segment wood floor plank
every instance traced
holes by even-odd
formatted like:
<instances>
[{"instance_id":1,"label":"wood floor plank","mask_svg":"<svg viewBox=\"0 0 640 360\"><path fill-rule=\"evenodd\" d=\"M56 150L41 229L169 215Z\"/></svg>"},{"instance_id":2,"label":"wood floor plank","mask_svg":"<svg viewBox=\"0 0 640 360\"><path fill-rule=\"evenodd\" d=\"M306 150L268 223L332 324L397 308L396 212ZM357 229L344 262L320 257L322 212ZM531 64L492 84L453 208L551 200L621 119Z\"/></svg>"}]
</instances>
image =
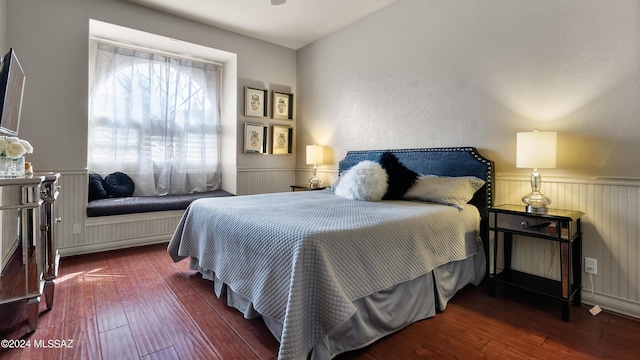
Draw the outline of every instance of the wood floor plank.
<instances>
[{"instance_id":1,"label":"wood floor plank","mask_svg":"<svg viewBox=\"0 0 640 360\"><path fill-rule=\"evenodd\" d=\"M153 251L145 253L145 257L148 259L149 263L153 265L152 271L156 272L174 294L174 296L187 295L195 293L195 289L189 284L188 279L194 276L196 272L188 268L188 258L175 264L171 261L167 261L168 255L166 252ZM187 265L186 269L184 265Z\"/></svg>"},{"instance_id":2,"label":"wood floor plank","mask_svg":"<svg viewBox=\"0 0 640 360\"><path fill-rule=\"evenodd\" d=\"M469 314L470 318L476 319L481 328L499 329L501 324L509 324L516 327L517 331L513 332L509 331L500 333L498 337L509 339L516 334L533 338L535 344L542 340L538 351L542 352L545 348L552 347L556 350L552 353L560 353L567 349L574 352L579 348L580 356L597 358L607 356L600 341L611 316L607 313L603 313L597 317L591 316L585 308L577 307L572 307L572 318L571 322L558 321L557 303L542 298L521 293L514 293L505 297L498 297L478 306L478 301L473 305L465 302L464 309L471 309L484 308L476 315ZM490 323L483 322L486 318Z\"/></svg>"},{"instance_id":3,"label":"wood floor plank","mask_svg":"<svg viewBox=\"0 0 640 360\"><path fill-rule=\"evenodd\" d=\"M78 257L67 259L61 259L61 266L68 266L68 275L63 283L66 291L73 296L68 296L64 303L65 309L65 324L70 325L77 321L82 322L86 319L95 319L95 307L93 299L94 295L91 280L90 272L94 270L87 258ZM99 258L93 257L94 261Z\"/></svg>"},{"instance_id":4,"label":"wood floor plank","mask_svg":"<svg viewBox=\"0 0 640 360\"><path fill-rule=\"evenodd\" d=\"M441 358L446 356L451 353L450 349L455 349L455 355L460 358L467 358L479 353L486 343L477 344L470 341L464 337L463 328L452 322L440 322L437 331L432 331L426 339L425 343L415 349L416 354L426 358ZM436 352L432 349L440 349L441 351ZM428 319L435 321L438 319Z\"/></svg>"},{"instance_id":5,"label":"wood floor plank","mask_svg":"<svg viewBox=\"0 0 640 360\"><path fill-rule=\"evenodd\" d=\"M129 251L117 251L109 252L108 257L109 264L113 272L114 277L117 281L119 288L125 285L134 289L142 284L146 286L159 285L164 281L154 272L149 270L155 266L150 263L144 253L136 249L126 249Z\"/></svg>"},{"instance_id":6,"label":"wood floor plank","mask_svg":"<svg viewBox=\"0 0 640 360\"><path fill-rule=\"evenodd\" d=\"M128 287L119 290L120 295L130 324L130 328L141 355L147 355L158 351L173 345L168 334L166 326L158 326L164 322L162 318L157 315L150 299L158 298L158 286L143 286L136 289Z\"/></svg>"},{"instance_id":7,"label":"wood floor plank","mask_svg":"<svg viewBox=\"0 0 640 360\"><path fill-rule=\"evenodd\" d=\"M249 347L257 354L260 359L269 359L278 349L279 343L261 319L253 319L249 321L238 311L234 308L227 305L225 300L217 297L213 291L212 286L212 282L198 277L192 277L189 281L195 289L209 305L213 309L220 315L239 337L243 338Z\"/></svg>"},{"instance_id":8,"label":"wood floor plank","mask_svg":"<svg viewBox=\"0 0 640 360\"><path fill-rule=\"evenodd\" d=\"M0 359L5 360L22 360L23 358L23 352L25 352L21 349L18 349L0 348Z\"/></svg>"},{"instance_id":9,"label":"wood floor plank","mask_svg":"<svg viewBox=\"0 0 640 360\"><path fill-rule=\"evenodd\" d=\"M154 301L153 306L158 314L163 320L163 324L167 329L172 343L182 359L219 359L219 356L205 335L184 308L181 303L174 299L170 290L166 289L165 294Z\"/></svg>"},{"instance_id":10,"label":"wood floor plank","mask_svg":"<svg viewBox=\"0 0 640 360\"><path fill-rule=\"evenodd\" d=\"M147 355L169 347L173 345L167 332L166 327L157 325L162 324L162 320L156 313L152 305L154 299L158 297L156 293L164 286L164 282L153 270L154 266L138 248L127 253L123 252L113 252L108 255L108 262L110 266L119 269L113 278L114 284L114 291L118 294L132 333L141 355ZM137 261L127 261L133 255Z\"/></svg>"},{"instance_id":11,"label":"wood floor plank","mask_svg":"<svg viewBox=\"0 0 640 360\"><path fill-rule=\"evenodd\" d=\"M246 343L244 339L238 337L231 327L214 311L208 306L206 301L198 294L194 294L184 298L182 303L188 313L195 321L198 327L204 332L221 359L260 359Z\"/></svg>"},{"instance_id":12,"label":"wood floor plank","mask_svg":"<svg viewBox=\"0 0 640 360\"><path fill-rule=\"evenodd\" d=\"M179 359L180 357L178 353L174 347L172 346L173 347L166 348L147 355L142 357L141 359L146 360L172 360Z\"/></svg>"},{"instance_id":13,"label":"wood floor plank","mask_svg":"<svg viewBox=\"0 0 640 360\"><path fill-rule=\"evenodd\" d=\"M112 270L106 257L100 259L92 264L94 268L90 273L94 296L95 315L98 326L98 331L101 332L127 325L129 324L121 298L116 288L114 276L119 276L119 274L114 275Z\"/></svg>"},{"instance_id":14,"label":"wood floor plank","mask_svg":"<svg viewBox=\"0 0 640 360\"><path fill-rule=\"evenodd\" d=\"M99 336L101 347L101 356L105 359L139 359L140 356L131 330L128 325L114 329L108 330L99 334Z\"/></svg>"},{"instance_id":15,"label":"wood floor plank","mask_svg":"<svg viewBox=\"0 0 640 360\"><path fill-rule=\"evenodd\" d=\"M33 360L60 360L64 359L63 354L65 348L62 344L64 339L62 338L63 330L63 323L59 323L47 327L39 328L25 339L31 342L31 346L23 350L23 358ZM70 346L73 346L72 341Z\"/></svg>"},{"instance_id":16,"label":"wood floor plank","mask_svg":"<svg viewBox=\"0 0 640 360\"><path fill-rule=\"evenodd\" d=\"M73 321L65 321L64 328L64 339L73 340L73 348L65 348L63 352L63 359L80 360L84 359L91 360L98 360L102 358L101 353L101 348L96 318L80 318Z\"/></svg>"},{"instance_id":17,"label":"wood floor plank","mask_svg":"<svg viewBox=\"0 0 640 360\"><path fill-rule=\"evenodd\" d=\"M47 312L41 305L39 328L24 339L72 339L75 347L64 349L14 350L0 349L0 358L21 360L42 359L255 359L276 360L278 344L260 319L247 320L237 311L215 296L211 283L189 269L188 259L173 264L166 251L166 244L61 259L54 299L54 309ZM401 331L386 337L363 349L339 355L336 360L439 359L551 359L557 358L596 359L636 359L640 349L640 321L605 312L594 317L583 307L571 307L571 322L561 321L559 303L517 292L501 291L495 299L487 296L487 288L484 284L479 287L466 287L455 296L444 311L431 318L410 325ZM21 302L5 309L0 315L0 322L15 326L2 334L17 334L26 330L26 305Z\"/></svg>"},{"instance_id":18,"label":"wood floor plank","mask_svg":"<svg viewBox=\"0 0 640 360\"><path fill-rule=\"evenodd\" d=\"M638 330L627 332L621 329L609 329L604 332L601 342L609 344L608 351L609 355L618 359L631 358L625 355L630 351L634 354L636 359L640 356L640 333Z\"/></svg>"}]
</instances>

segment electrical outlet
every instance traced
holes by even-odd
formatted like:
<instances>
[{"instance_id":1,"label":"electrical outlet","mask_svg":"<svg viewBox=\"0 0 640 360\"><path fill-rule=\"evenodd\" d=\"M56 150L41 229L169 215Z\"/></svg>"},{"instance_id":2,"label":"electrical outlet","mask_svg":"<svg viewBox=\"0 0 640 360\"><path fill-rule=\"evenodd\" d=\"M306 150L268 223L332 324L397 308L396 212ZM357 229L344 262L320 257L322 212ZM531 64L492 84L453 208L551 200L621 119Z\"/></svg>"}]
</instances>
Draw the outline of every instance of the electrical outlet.
<instances>
[{"instance_id":1,"label":"electrical outlet","mask_svg":"<svg viewBox=\"0 0 640 360\"><path fill-rule=\"evenodd\" d=\"M585 272L590 274L597 275L597 260L592 258L586 257L585 258Z\"/></svg>"}]
</instances>

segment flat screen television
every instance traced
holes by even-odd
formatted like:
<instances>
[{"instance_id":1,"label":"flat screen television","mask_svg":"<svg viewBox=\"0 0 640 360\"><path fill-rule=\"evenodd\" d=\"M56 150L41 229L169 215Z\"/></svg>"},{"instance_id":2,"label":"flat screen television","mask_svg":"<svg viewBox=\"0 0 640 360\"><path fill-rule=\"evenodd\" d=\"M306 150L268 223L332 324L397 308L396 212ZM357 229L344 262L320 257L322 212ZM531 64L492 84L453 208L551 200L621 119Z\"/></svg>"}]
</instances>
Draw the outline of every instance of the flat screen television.
<instances>
[{"instance_id":1,"label":"flat screen television","mask_svg":"<svg viewBox=\"0 0 640 360\"><path fill-rule=\"evenodd\" d=\"M17 136L19 128L25 79L25 74L12 48L2 58L0 73L0 134L12 136Z\"/></svg>"}]
</instances>

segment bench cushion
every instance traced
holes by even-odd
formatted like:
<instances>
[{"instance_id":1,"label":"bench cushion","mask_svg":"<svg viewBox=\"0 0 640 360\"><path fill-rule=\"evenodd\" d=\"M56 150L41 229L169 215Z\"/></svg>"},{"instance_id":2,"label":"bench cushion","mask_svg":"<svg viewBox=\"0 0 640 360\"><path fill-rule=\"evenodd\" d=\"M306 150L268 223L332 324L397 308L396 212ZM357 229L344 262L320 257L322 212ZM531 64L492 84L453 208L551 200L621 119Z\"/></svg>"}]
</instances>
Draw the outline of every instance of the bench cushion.
<instances>
[{"instance_id":1,"label":"bench cushion","mask_svg":"<svg viewBox=\"0 0 640 360\"><path fill-rule=\"evenodd\" d=\"M234 195L224 190L214 190L216 191L189 194L179 195L151 196L112 198L100 199L89 201L87 207L87 217L93 217L115 215L160 211L173 210L182 210L187 208L190 203L197 199L202 198L229 196Z\"/></svg>"}]
</instances>

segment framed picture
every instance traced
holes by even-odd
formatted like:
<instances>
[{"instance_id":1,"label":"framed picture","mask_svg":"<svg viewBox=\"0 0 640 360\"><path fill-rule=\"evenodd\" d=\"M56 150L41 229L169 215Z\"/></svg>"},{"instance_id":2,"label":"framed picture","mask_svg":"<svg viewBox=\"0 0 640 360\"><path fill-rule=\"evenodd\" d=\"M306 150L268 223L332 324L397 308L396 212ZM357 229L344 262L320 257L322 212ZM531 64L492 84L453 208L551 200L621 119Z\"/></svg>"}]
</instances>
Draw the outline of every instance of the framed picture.
<instances>
[{"instance_id":1,"label":"framed picture","mask_svg":"<svg viewBox=\"0 0 640 360\"><path fill-rule=\"evenodd\" d=\"M273 119L280 120L293 120L293 94L273 91L272 96L272 107L273 105L272 113Z\"/></svg>"},{"instance_id":2,"label":"framed picture","mask_svg":"<svg viewBox=\"0 0 640 360\"><path fill-rule=\"evenodd\" d=\"M267 117L267 112L268 108L267 104L268 100L268 94L267 90L249 87L247 86L245 89L245 116L250 117Z\"/></svg>"},{"instance_id":3,"label":"framed picture","mask_svg":"<svg viewBox=\"0 0 640 360\"><path fill-rule=\"evenodd\" d=\"M267 145L266 141L267 137L267 126L259 124L253 124L245 123L244 146L244 153L251 153L266 154L267 150Z\"/></svg>"},{"instance_id":4,"label":"framed picture","mask_svg":"<svg viewBox=\"0 0 640 360\"><path fill-rule=\"evenodd\" d=\"M288 126L273 125L272 128L272 154L292 154L293 127Z\"/></svg>"}]
</instances>

